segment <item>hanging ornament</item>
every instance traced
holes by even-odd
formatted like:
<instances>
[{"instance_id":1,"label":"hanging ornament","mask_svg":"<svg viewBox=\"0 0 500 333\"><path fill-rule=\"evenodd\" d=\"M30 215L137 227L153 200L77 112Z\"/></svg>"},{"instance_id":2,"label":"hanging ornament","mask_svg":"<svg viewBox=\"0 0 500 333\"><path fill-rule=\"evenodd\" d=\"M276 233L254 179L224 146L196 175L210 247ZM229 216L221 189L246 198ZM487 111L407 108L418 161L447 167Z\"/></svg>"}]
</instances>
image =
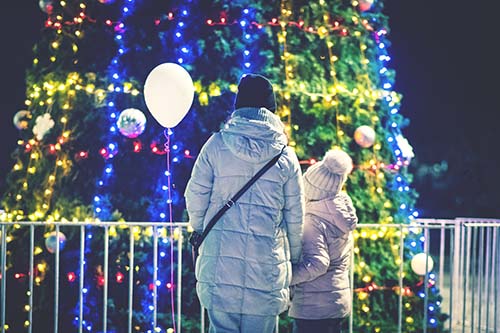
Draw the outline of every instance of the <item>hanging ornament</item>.
<instances>
[{"instance_id":1,"label":"hanging ornament","mask_svg":"<svg viewBox=\"0 0 500 333\"><path fill-rule=\"evenodd\" d=\"M143 112L137 109L131 108L122 111L119 116L117 122L117 126L121 134L129 138L136 138L144 132L146 124L146 118Z\"/></svg>"},{"instance_id":2,"label":"hanging ornament","mask_svg":"<svg viewBox=\"0 0 500 333\"><path fill-rule=\"evenodd\" d=\"M376 135L374 130L369 126L365 125L364 125L357 128L354 133L354 139L357 144L364 148L366 148L370 147L374 144Z\"/></svg>"},{"instance_id":3,"label":"hanging ornament","mask_svg":"<svg viewBox=\"0 0 500 333\"><path fill-rule=\"evenodd\" d=\"M427 273L431 271L433 267L433 261L432 257L429 256L424 253L419 253L414 256L411 261L411 267L414 272L418 275L425 275L426 273L426 257L427 259Z\"/></svg>"},{"instance_id":4,"label":"hanging ornament","mask_svg":"<svg viewBox=\"0 0 500 333\"><path fill-rule=\"evenodd\" d=\"M30 111L24 110L20 110L14 115L13 119L13 123L15 127L19 130L23 130L27 128L29 124L29 120L31 119L31 115Z\"/></svg>"},{"instance_id":5,"label":"hanging ornament","mask_svg":"<svg viewBox=\"0 0 500 333\"><path fill-rule=\"evenodd\" d=\"M374 0L358 0L359 4L359 7L360 11L364 12L370 10L374 2Z\"/></svg>"},{"instance_id":6,"label":"hanging ornament","mask_svg":"<svg viewBox=\"0 0 500 333\"><path fill-rule=\"evenodd\" d=\"M54 7L53 2L52 0L40 0L39 2L39 6L41 10L50 15L52 12Z\"/></svg>"},{"instance_id":7,"label":"hanging ornament","mask_svg":"<svg viewBox=\"0 0 500 333\"><path fill-rule=\"evenodd\" d=\"M405 159L410 160L414 157L413 147L409 144L408 140L401 135L397 135L396 137L396 141L399 148L401 152L401 154Z\"/></svg>"},{"instance_id":8,"label":"hanging ornament","mask_svg":"<svg viewBox=\"0 0 500 333\"><path fill-rule=\"evenodd\" d=\"M33 128L33 133L36 137L38 141L41 141L43 138L50 130L54 125L55 124L49 113L44 113L46 114L37 117L35 121L35 125Z\"/></svg>"},{"instance_id":9,"label":"hanging ornament","mask_svg":"<svg viewBox=\"0 0 500 333\"><path fill-rule=\"evenodd\" d=\"M64 248L66 241L66 237L63 233L59 231L58 236L56 231L53 231L48 234L45 239L45 245L49 253L55 253L57 244L58 241L59 243L59 248L60 252Z\"/></svg>"}]
</instances>

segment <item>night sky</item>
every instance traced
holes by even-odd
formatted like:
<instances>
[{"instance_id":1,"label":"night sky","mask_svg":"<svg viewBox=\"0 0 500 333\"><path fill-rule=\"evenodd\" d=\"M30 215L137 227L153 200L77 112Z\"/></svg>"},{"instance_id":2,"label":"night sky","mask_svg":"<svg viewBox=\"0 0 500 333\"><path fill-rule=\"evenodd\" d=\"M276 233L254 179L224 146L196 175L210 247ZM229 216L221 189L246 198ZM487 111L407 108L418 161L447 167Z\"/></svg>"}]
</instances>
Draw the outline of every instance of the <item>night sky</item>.
<instances>
[{"instance_id":1,"label":"night sky","mask_svg":"<svg viewBox=\"0 0 500 333\"><path fill-rule=\"evenodd\" d=\"M423 217L500 217L500 130L496 122L500 108L499 62L500 56L497 44L499 40L497 19L500 5L494 0L456 1L432 0L386 0L384 12L389 16L390 28L389 40L393 43L388 50L392 58L390 65L397 72L395 90L403 94L403 99L400 113L410 119L410 125L402 131L413 147L416 157L412 162L410 170L414 175L414 186L420 195L416 208ZM0 146L0 190L3 190L5 176L13 166L9 156L15 147L18 136L12 121L13 114L24 107L25 91L24 70L31 65L33 44L37 41L45 17L35 0L16 0L5 3L2 9L3 15L0 25L1 47L0 56L1 70L0 127L2 142Z\"/></svg>"}]
</instances>

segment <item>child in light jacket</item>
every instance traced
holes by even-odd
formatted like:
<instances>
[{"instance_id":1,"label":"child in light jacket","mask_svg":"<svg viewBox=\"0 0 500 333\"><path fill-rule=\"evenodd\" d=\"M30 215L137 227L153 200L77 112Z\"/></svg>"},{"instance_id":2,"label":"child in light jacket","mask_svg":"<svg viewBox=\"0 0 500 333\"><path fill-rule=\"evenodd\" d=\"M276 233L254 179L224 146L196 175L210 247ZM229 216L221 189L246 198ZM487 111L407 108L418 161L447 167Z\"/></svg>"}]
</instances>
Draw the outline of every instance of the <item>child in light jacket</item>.
<instances>
[{"instance_id":1,"label":"child in light jacket","mask_svg":"<svg viewBox=\"0 0 500 333\"><path fill-rule=\"evenodd\" d=\"M342 187L353 167L351 158L344 152L340 150L333 150L326 153L322 160L308 168L304 175L304 185L306 204L304 226L302 259L299 264L294 265L291 285L296 285L289 313L290 317L294 318L294 333L325 332L332 333L341 331L342 319L350 315L352 300L349 279L349 273L353 243L352 231L356 228L358 220L355 209L348 194L341 191Z\"/></svg>"}]
</instances>

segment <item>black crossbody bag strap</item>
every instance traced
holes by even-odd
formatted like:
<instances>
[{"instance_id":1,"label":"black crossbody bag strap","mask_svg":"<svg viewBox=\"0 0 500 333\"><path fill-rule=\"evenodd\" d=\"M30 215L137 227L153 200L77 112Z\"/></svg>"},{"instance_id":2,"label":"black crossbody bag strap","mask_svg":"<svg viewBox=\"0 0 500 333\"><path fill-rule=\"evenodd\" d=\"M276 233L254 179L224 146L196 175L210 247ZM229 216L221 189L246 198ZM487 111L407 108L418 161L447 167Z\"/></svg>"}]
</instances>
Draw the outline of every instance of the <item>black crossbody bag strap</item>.
<instances>
[{"instance_id":1,"label":"black crossbody bag strap","mask_svg":"<svg viewBox=\"0 0 500 333\"><path fill-rule=\"evenodd\" d=\"M268 170L276 163L282 154L286 146L285 146L278 155L274 157L251 178L230 200L213 216L202 233L197 235L194 239L190 239L190 242L196 250L197 250L207 235L217 222L227 210L231 208L235 203L256 181ZM192 233L195 234L195 232Z\"/></svg>"}]
</instances>

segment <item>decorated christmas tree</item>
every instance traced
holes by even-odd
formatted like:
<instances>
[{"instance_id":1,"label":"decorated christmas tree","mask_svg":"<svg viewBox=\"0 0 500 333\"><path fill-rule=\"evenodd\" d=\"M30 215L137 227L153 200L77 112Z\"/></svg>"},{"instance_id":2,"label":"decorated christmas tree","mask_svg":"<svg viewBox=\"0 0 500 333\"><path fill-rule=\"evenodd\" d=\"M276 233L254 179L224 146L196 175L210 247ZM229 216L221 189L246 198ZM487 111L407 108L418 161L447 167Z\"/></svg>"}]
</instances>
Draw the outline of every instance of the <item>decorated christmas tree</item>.
<instances>
[{"instance_id":1,"label":"decorated christmas tree","mask_svg":"<svg viewBox=\"0 0 500 333\"><path fill-rule=\"evenodd\" d=\"M410 260L422 250L423 239L417 231L409 233L382 224L408 224L418 215L413 207L416 197L407 168L414 154L401 129L409 122L399 113L401 96L393 90L395 75L389 64L388 22L381 0L255 1L68 0L64 1L41 0L40 7L47 15L41 39L34 47L33 65L27 72L26 106L13 117L20 136L1 204L7 221L117 221L116 225L106 229L84 228L85 266L83 273L74 259L79 249L81 233L74 228L60 229L62 266L60 292L67 295L60 303L60 328L69 331L81 324L89 333L101 330L103 318L93 309L102 308L103 276L103 239L109 234L109 300L108 329L123 332L126 328L127 306L123 294L128 284L128 270L135 270L134 325L136 331L172 328L175 324L170 317L172 281L153 281L153 266L147 255L156 245L159 252L158 268L168 277L175 270L174 231L168 228L133 230L136 247L135 267L128 267L128 249L129 229L121 226L128 221L185 221L184 190L196 154L210 134L217 130L232 110L236 85L242 74L250 72L263 74L271 79L277 91L279 113L286 125L286 131L305 169L328 150L340 147L352 156L356 167L347 184L357 210L361 225L355 233L354 297L353 324L355 332L397 332L399 295L403 294L402 326L404 332L421 332L425 324L429 330L442 331L445 316L439 311L440 297L432 275L428 275L429 292L423 288L423 277L410 270ZM165 129L156 122L145 105L143 91L146 77L155 66L167 62L178 63L189 72L194 82L195 98L189 113L176 128ZM13 224L9 230L8 265L9 298L18 300L8 306L7 317L13 331L21 331L26 319L22 311L25 306L28 239L28 231ZM36 285L33 324L50 328L52 295L50 291L54 261L53 248L44 244L53 234L54 226L49 224L36 235ZM184 330L196 330L200 310L194 292L194 275L184 266ZM84 316L78 318L78 280L82 273L85 277ZM398 285L400 260L404 260L404 288ZM155 293L158 297L158 323L155 318ZM380 228L363 228L362 223L379 224ZM151 236L156 231L161 241L155 245ZM283 329L289 329L289 320L282 320Z\"/></svg>"}]
</instances>

